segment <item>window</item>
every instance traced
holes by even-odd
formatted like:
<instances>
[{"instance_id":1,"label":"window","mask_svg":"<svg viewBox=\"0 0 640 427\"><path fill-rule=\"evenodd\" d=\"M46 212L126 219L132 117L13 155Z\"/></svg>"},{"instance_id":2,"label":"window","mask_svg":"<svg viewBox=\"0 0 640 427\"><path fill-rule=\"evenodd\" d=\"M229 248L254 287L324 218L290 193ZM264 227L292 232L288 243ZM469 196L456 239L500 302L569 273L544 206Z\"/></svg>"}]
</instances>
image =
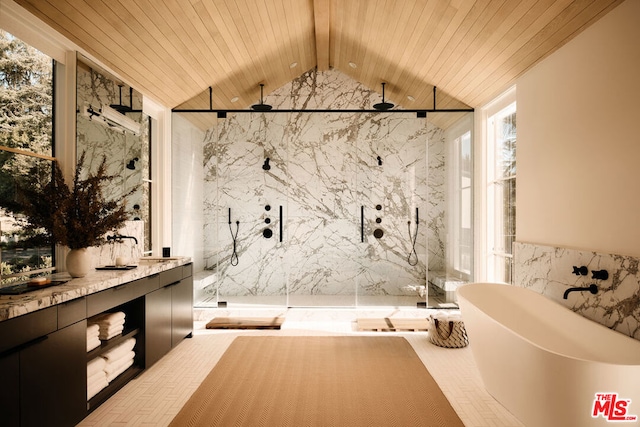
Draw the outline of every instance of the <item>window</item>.
<instances>
[{"instance_id":1,"label":"window","mask_svg":"<svg viewBox=\"0 0 640 427\"><path fill-rule=\"evenodd\" d=\"M487 258L487 280L512 284L513 244L515 237L516 193L516 103L512 102L495 113L488 115L486 122L486 170L487 186L486 190L487 222L486 248Z\"/></svg>"},{"instance_id":2,"label":"window","mask_svg":"<svg viewBox=\"0 0 640 427\"><path fill-rule=\"evenodd\" d=\"M6 284L38 271L47 271L53 268L54 248L42 232L28 232L20 215L11 213L10 209L16 196L16 188L31 179L48 180L51 175L53 147L53 73L54 63L51 58L4 31L0 30L0 204L0 255L1 264L0 284Z\"/></svg>"}]
</instances>

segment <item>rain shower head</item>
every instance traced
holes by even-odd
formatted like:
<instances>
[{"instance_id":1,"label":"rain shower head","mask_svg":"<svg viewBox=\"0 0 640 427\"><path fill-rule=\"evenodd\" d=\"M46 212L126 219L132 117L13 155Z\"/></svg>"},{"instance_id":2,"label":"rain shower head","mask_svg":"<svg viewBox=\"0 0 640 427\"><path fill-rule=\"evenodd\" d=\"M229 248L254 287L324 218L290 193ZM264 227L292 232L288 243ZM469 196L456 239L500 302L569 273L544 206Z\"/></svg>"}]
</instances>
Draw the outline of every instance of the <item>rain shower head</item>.
<instances>
[{"instance_id":1,"label":"rain shower head","mask_svg":"<svg viewBox=\"0 0 640 427\"><path fill-rule=\"evenodd\" d=\"M271 168L270 163L269 165L270 158L267 157L265 160L264 165L263 163L262 169L266 171L270 170Z\"/></svg>"},{"instance_id":2,"label":"rain shower head","mask_svg":"<svg viewBox=\"0 0 640 427\"><path fill-rule=\"evenodd\" d=\"M373 105L373 108L380 111L385 111L390 109L394 107L394 104L387 102L385 102L385 84L383 81L382 86L382 102Z\"/></svg>"},{"instance_id":3,"label":"rain shower head","mask_svg":"<svg viewBox=\"0 0 640 427\"><path fill-rule=\"evenodd\" d=\"M259 104L255 104L251 106L251 109L255 111L269 111L272 109L272 105L264 104L263 99L263 88L264 84L260 83L260 102Z\"/></svg>"}]
</instances>

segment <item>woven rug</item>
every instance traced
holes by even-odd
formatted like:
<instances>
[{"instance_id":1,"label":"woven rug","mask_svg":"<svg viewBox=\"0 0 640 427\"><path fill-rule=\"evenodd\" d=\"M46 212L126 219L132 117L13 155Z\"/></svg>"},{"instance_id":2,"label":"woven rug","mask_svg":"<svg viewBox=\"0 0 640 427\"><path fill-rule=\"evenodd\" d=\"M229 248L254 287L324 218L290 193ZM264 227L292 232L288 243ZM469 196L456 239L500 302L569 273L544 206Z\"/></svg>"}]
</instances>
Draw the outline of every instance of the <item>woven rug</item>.
<instances>
[{"instance_id":1,"label":"woven rug","mask_svg":"<svg viewBox=\"0 0 640 427\"><path fill-rule=\"evenodd\" d=\"M245 336L236 338L210 373L173 420L170 426L326 426L347 427L396 426L464 426L461 421L409 343L403 337L297 336Z\"/></svg>"},{"instance_id":2,"label":"woven rug","mask_svg":"<svg viewBox=\"0 0 640 427\"><path fill-rule=\"evenodd\" d=\"M206 326L207 329L281 329L281 326L284 321L284 317L216 317L209 322Z\"/></svg>"}]
</instances>

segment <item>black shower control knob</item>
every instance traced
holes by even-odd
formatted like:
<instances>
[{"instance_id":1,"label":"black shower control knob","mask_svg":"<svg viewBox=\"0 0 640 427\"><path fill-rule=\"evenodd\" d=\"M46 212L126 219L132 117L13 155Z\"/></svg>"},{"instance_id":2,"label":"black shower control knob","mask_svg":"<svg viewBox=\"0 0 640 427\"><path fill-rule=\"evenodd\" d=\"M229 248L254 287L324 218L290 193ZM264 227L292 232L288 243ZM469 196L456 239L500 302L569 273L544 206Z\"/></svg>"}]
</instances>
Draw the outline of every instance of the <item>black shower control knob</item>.
<instances>
[{"instance_id":1,"label":"black shower control knob","mask_svg":"<svg viewBox=\"0 0 640 427\"><path fill-rule=\"evenodd\" d=\"M375 229L373 234L375 238L379 239L383 237L384 233L382 229Z\"/></svg>"},{"instance_id":2,"label":"black shower control knob","mask_svg":"<svg viewBox=\"0 0 640 427\"><path fill-rule=\"evenodd\" d=\"M271 210L271 206L270 205L266 205L265 208L266 211L270 211Z\"/></svg>"},{"instance_id":3,"label":"black shower control knob","mask_svg":"<svg viewBox=\"0 0 640 427\"><path fill-rule=\"evenodd\" d=\"M377 217L375 221L378 225L379 224L382 222L382 219L378 217L378 219Z\"/></svg>"},{"instance_id":4,"label":"black shower control knob","mask_svg":"<svg viewBox=\"0 0 640 427\"><path fill-rule=\"evenodd\" d=\"M576 267L578 266L573 266L573 270L572 274L578 275L578 276L582 275L586 275L588 274L588 270L586 266Z\"/></svg>"},{"instance_id":5,"label":"black shower control knob","mask_svg":"<svg viewBox=\"0 0 640 427\"><path fill-rule=\"evenodd\" d=\"M607 270L596 270L592 271L592 279L601 280L606 280L609 278L609 274Z\"/></svg>"},{"instance_id":6,"label":"black shower control knob","mask_svg":"<svg viewBox=\"0 0 640 427\"><path fill-rule=\"evenodd\" d=\"M271 229L268 228L263 230L263 237L267 238L271 238L273 235L273 233Z\"/></svg>"},{"instance_id":7,"label":"black shower control knob","mask_svg":"<svg viewBox=\"0 0 640 427\"><path fill-rule=\"evenodd\" d=\"M381 209L382 211L382 206L379 204L376 205L376 210L380 211Z\"/></svg>"},{"instance_id":8,"label":"black shower control knob","mask_svg":"<svg viewBox=\"0 0 640 427\"><path fill-rule=\"evenodd\" d=\"M267 224L270 224L271 223L271 219L270 218L266 218L264 222Z\"/></svg>"}]
</instances>

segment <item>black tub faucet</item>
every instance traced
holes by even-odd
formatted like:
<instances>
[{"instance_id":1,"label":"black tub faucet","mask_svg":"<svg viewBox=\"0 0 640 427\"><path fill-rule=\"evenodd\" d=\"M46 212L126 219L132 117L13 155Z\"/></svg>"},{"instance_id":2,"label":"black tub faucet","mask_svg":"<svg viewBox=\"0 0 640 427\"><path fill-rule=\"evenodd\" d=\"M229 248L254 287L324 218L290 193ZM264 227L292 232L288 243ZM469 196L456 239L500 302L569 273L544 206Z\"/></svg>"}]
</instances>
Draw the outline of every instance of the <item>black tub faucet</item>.
<instances>
[{"instance_id":1,"label":"black tub faucet","mask_svg":"<svg viewBox=\"0 0 640 427\"><path fill-rule=\"evenodd\" d=\"M130 239L134 240L135 244L138 244L138 241L136 237L132 236L127 236L115 234L116 235L111 236L107 236L107 241L112 241L112 240L118 243L121 243L122 239Z\"/></svg>"},{"instance_id":2,"label":"black tub faucet","mask_svg":"<svg viewBox=\"0 0 640 427\"><path fill-rule=\"evenodd\" d=\"M593 294L597 294L598 290L598 286L596 284L592 284L588 287L575 287L567 289L564 293L563 298L563 299L567 299L568 298L568 294L575 291L588 291L592 293Z\"/></svg>"}]
</instances>

